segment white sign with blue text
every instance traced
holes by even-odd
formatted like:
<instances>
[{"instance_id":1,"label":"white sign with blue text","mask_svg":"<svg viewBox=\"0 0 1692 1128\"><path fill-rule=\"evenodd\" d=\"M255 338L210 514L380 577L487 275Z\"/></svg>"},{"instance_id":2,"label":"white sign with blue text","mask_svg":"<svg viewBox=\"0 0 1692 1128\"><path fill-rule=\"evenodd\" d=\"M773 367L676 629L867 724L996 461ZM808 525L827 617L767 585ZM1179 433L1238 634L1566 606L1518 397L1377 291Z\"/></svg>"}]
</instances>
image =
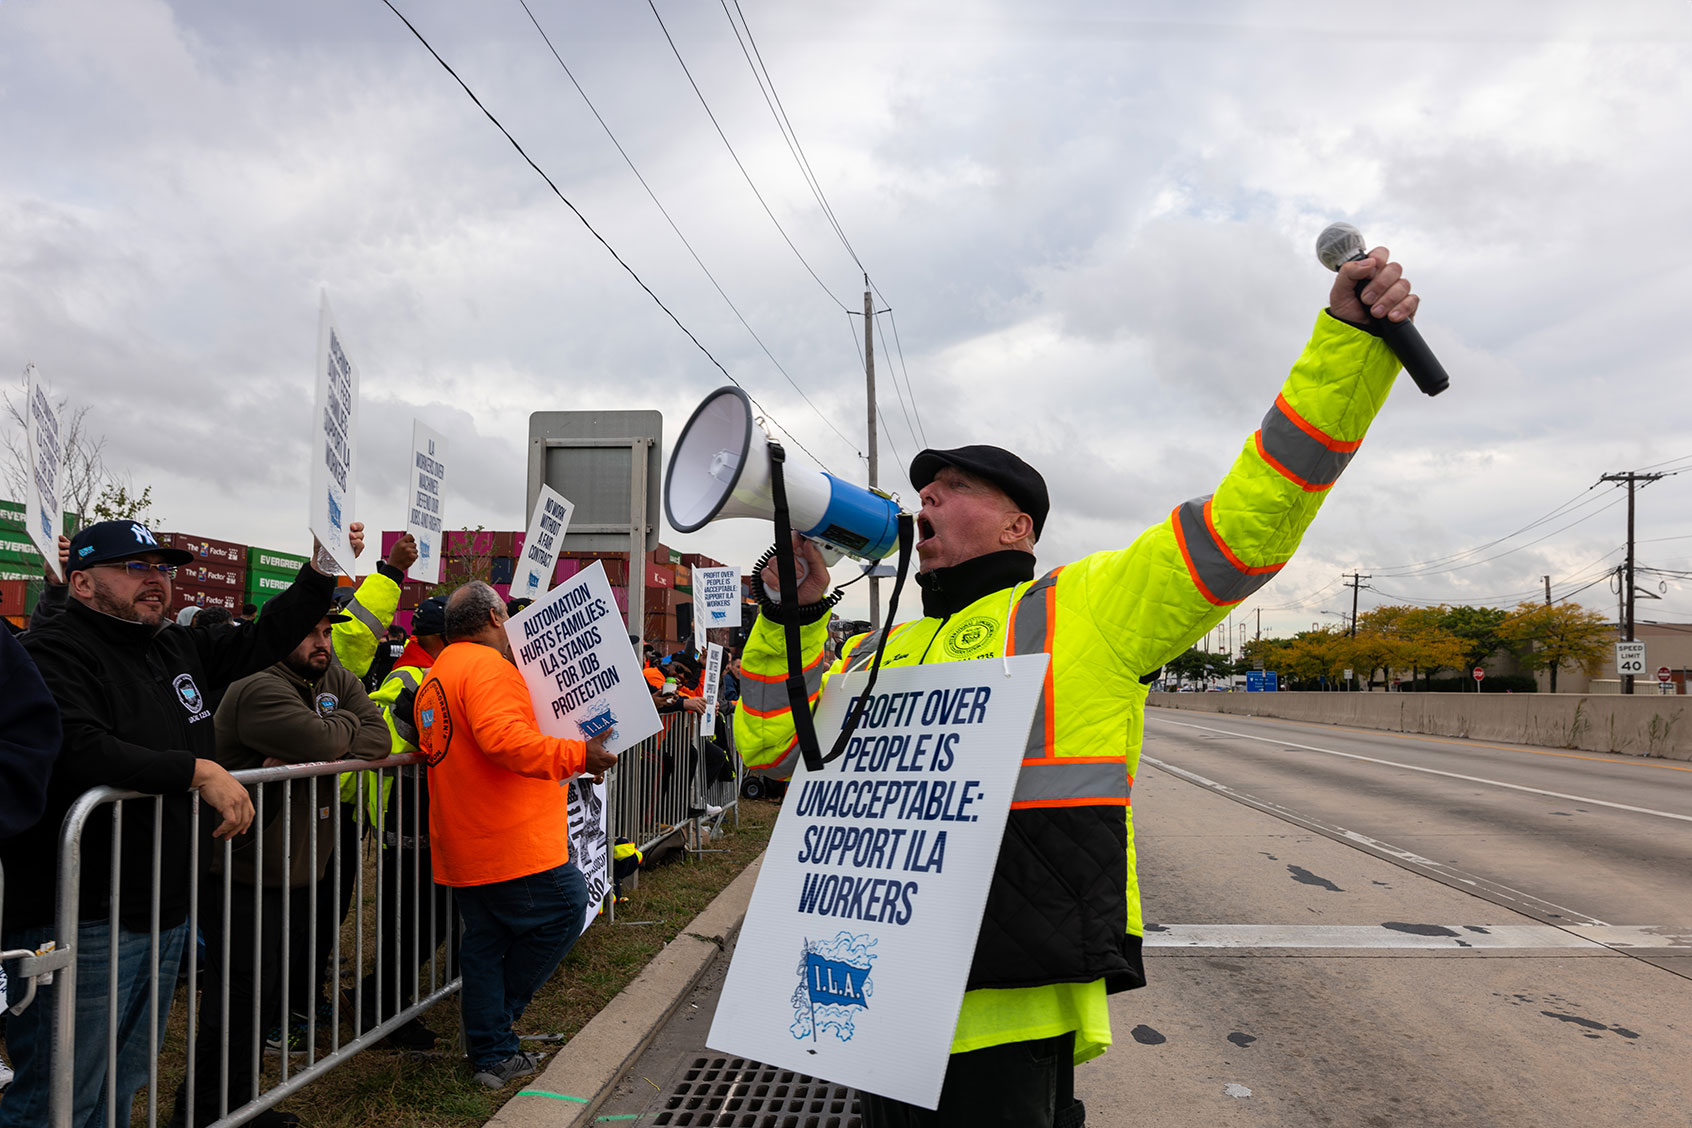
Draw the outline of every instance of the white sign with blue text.
<instances>
[{"instance_id":1,"label":"white sign with blue text","mask_svg":"<svg viewBox=\"0 0 1692 1128\"><path fill-rule=\"evenodd\" d=\"M309 529L343 574L356 575L356 556L349 541L356 495L356 455L358 375L324 293L321 299L313 417L311 429L311 451Z\"/></svg>"},{"instance_id":2,"label":"white sign with blue text","mask_svg":"<svg viewBox=\"0 0 1692 1128\"><path fill-rule=\"evenodd\" d=\"M61 417L33 363L25 368L27 473L25 492L27 529L30 539L55 577L64 582L63 566L59 563L58 540L62 526L64 453Z\"/></svg>"},{"instance_id":3,"label":"white sign with blue text","mask_svg":"<svg viewBox=\"0 0 1692 1128\"><path fill-rule=\"evenodd\" d=\"M616 754L660 731L663 727L601 564L597 562L506 622L505 627L514 660L527 685L538 728L546 735L584 741L604 732L607 750Z\"/></svg>"},{"instance_id":4,"label":"white sign with blue text","mask_svg":"<svg viewBox=\"0 0 1692 1128\"><path fill-rule=\"evenodd\" d=\"M972 955L1049 656L1027 656L883 670L843 754L814 773L796 769L763 863L707 1041L709 1047L930 1109L937 1107ZM868 674L832 677L819 703L815 723L823 749L830 748Z\"/></svg>"},{"instance_id":5,"label":"white sign with blue text","mask_svg":"<svg viewBox=\"0 0 1692 1128\"><path fill-rule=\"evenodd\" d=\"M409 471L411 488L405 532L413 535L419 556L407 571L407 579L434 584L440 583L443 549L443 500L447 458L447 439L415 418Z\"/></svg>"},{"instance_id":6,"label":"white sign with blue text","mask_svg":"<svg viewBox=\"0 0 1692 1128\"><path fill-rule=\"evenodd\" d=\"M511 599L538 599L549 590L560 551L573 514L574 505L543 482L541 487L509 589Z\"/></svg>"}]
</instances>

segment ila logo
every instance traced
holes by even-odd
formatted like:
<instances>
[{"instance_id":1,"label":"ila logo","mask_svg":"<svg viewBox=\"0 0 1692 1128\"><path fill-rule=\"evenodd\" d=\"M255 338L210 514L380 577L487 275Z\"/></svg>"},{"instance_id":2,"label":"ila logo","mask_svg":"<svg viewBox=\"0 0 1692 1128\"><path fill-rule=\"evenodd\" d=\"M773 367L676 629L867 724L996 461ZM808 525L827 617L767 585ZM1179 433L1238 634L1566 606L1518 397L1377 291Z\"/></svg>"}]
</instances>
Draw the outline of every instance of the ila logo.
<instances>
[{"instance_id":1,"label":"ila logo","mask_svg":"<svg viewBox=\"0 0 1692 1128\"><path fill-rule=\"evenodd\" d=\"M805 942L798 968L802 986L793 995L794 1020L789 1029L795 1040L817 1040L824 1032L843 1042L851 1040L855 1033L854 1024L858 1011L867 1010L875 986L870 973L876 954L870 950L878 941L869 934L856 935L842 931L831 941Z\"/></svg>"}]
</instances>

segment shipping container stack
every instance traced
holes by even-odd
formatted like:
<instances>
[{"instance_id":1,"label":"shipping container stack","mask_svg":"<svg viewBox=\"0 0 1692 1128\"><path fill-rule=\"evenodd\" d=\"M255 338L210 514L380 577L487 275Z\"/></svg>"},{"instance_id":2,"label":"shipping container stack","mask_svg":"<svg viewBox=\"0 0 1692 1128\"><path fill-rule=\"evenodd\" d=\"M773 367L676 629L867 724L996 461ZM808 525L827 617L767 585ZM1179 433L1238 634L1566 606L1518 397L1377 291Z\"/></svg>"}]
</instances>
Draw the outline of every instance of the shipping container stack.
<instances>
[{"instance_id":1,"label":"shipping container stack","mask_svg":"<svg viewBox=\"0 0 1692 1128\"><path fill-rule=\"evenodd\" d=\"M27 620L45 586L42 556L36 550L26 528L26 506L22 503L0 500L0 613L21 628L27 626ZM77 526L73 514L64 513L62 527L67 536L73 534Z\"/></svg>"},{"instance_id":2,"label":"shipping container stack","mask_svg":"<svg viewBox=\"0 0 1692 1128\"><path fill-rule=\"evenodd\" d=\"M195 554L194 561L178 568L172 587L171 616L189 606L220 607L235 615L239 614L245 586L248 550L246 546L186 533L162 533L157 536L160 546L181 549Z\"/></svg>"},{"instance_id":3,"label":"shipping container stack","mask_svg":"<svg viewBox=\"0 0 1692 1128\"><path fill-rule=\"evenodd\" d=\"M270 599L293 583L301 566L308 562L309 557L256 546L248 546L246 550L242 603L251 603L261 608Z\"/></svg>"}]
</instances>

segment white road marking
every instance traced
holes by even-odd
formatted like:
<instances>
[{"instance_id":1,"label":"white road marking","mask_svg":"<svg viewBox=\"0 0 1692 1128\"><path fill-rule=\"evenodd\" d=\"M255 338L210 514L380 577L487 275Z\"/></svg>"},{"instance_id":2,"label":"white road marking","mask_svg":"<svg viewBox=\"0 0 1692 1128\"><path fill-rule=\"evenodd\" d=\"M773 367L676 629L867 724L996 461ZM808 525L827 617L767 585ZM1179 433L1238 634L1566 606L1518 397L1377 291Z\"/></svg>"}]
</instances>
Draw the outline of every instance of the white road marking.
<instances>
[{"instance_id":1,"label":"white road marking","mask_svg":"<svg viewBox=\"0 0 1692 1128\"><path fill-rule=\"evenodd\" d=\"M1275 803L1238 790L1199 774L1142 754L1141 762L1297 825L1303 826L1340 841L1356 844L1414 869L1435 875L1442 880L1508 907L1517 906L1537 914L1559 917L1574 925L1605 925L1603 921L1528 893L1427 858L1336 824L1330 824Z\"/></svg>"},{"instance_id":2,"label":"white road marking","mask_svg":"<svg viewBox=\"0 0 1692 1128\"><path fill-rule=\"evenodd\" d=\"M1569 928L1545 924L1488 924L1482 925L1405 923L1397 927L1382 925L1310 925L1148 924L1144 939L1145 948L1210 949L1285 948L1375 950L1509 950L1645 948L1692 948L1692 929L1671 929L1658 926L1577 926Z\"/></svg>"},{"instance_id":3,"label":"white road marking","mask_svg":"<svg viewBox=\"0 0 1692 1128\"><path fill-rule=\"evenodd\" d=\"M1281 739L1275 739L1160 718L1158 722L1244 739L1327 754L1345 758L1465 781L1478 783L1550 797L1692 823L1692 816L1562 793L1494 780L1302 744Z\"/></svg>"}]
</instances>

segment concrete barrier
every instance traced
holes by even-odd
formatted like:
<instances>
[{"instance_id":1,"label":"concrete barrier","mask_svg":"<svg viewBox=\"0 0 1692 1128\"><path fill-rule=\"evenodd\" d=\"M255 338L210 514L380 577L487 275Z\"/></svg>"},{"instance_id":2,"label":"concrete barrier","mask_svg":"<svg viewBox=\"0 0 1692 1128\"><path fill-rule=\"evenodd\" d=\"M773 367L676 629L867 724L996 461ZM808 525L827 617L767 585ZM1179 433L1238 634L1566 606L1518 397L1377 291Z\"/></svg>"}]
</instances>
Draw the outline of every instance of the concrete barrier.
<instances>
[{"instance_id":1,"label":"concrete barrier","mask_svg":"<svg viewBox=\"0 0 1692 1128\"><path fill-rule=\"evenodd\" d=\"M1401 693L1237 692L1229 693L1151 693L1147 704L1190 711L1269 717L1383 730L1692 761L1692 696L1630 695Z\"/></svg>"}]
</instances>

